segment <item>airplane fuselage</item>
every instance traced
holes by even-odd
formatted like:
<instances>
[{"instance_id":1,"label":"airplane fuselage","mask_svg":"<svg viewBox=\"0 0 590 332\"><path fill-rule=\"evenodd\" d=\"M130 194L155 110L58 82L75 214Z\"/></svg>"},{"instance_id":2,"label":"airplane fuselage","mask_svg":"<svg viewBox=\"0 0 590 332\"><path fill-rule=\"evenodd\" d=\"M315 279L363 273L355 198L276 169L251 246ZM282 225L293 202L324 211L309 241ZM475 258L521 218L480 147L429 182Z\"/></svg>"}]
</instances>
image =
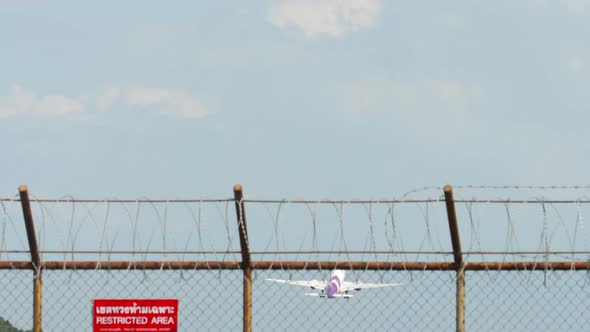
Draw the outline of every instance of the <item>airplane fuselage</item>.
<instances>
[{"instance_id":1,"label":"airplane fuselage","mask_svg":"<svg viewBox=\"0 0 590 332\"><path fill-rule=\"evenodd\" d=\"M336 296L340 291L340 289L345 277L345 271L341 270L333 270L329 281L324 291L327 297L330 298L335 298Z\"/></svg>"}]
</instances>

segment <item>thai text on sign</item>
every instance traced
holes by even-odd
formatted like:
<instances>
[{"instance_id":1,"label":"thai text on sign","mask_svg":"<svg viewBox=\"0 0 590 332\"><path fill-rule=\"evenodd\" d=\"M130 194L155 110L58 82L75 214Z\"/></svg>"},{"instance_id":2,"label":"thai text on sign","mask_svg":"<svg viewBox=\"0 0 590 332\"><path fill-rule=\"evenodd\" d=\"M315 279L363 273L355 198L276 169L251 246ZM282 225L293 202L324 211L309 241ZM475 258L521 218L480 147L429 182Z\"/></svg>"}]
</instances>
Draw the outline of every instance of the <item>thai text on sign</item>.
<instances>
[{"instance_id":1,"label":"thai text on sign","mask_svg":"<svg viewBox=\"0 0 590 332\"><path fill-rule=\"evenodd\" d=\"M177 332L178 308L178 299L95 299L93 306L93 332Z\"/></svg>"}]
</instances>

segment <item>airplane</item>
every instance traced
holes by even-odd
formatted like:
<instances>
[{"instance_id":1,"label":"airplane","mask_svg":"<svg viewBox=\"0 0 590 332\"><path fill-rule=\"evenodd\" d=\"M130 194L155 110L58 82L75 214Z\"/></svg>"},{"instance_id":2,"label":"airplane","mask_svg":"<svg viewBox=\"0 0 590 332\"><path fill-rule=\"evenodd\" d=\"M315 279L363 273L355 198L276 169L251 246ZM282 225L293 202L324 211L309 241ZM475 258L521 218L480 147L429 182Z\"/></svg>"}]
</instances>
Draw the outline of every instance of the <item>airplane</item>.
<instances>
[{"instance_id":1,"label":"airplane","mask_svg":"<svg viewBox=\"0 0 590 332\"><path fill-rule=\"evenodd\" d=\"M353 290L358 291L363 289L387 287L397 286L402 285L397 283L388 284L382 283L373 283L351 282L344 281L346 273L344 270L333 270L328 281L313 280L309 281L274 279L264 279L271 282L284 283L290 285L309 287L316 290L320 290L320 293L305 293L306 296L314 296L322 298L327 298L331 299L336 298L344 298L348 299L354 296L348 292Z\"/></svg>"}]
</instances>

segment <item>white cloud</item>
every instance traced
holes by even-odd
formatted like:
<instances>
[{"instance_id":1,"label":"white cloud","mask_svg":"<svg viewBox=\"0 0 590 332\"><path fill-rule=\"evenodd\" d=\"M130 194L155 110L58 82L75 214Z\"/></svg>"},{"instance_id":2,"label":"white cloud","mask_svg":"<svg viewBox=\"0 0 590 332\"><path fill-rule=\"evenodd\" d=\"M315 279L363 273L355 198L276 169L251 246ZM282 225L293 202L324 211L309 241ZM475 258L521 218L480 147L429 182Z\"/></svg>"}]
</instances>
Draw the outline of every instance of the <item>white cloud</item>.
<instances>
[{"instance_id":1,"label":"white cloud","mask_svg":"<svg viewBox=\"0 0 590 332\"><path fill-rule=\"evenodd\" d=\"M37 105L38 109L38 113L46 115L64 115L70 113L76 112L80 112L84 110L84 105L78 101L63 96L57 95L44 96Z\"/></svg>"},{"instance_id":2,"label":"white cloud","mask_svg":"<svg viewBox=\"0 0 590 332\"><path fill-rule=\"evenodd\" d=\"M17 85L13 85L6 95L0 95L0 117L6 117L20 115L49 116L60 116L71 113L80 112L84 110L84 104L77 100L60 95L49 95L38 98L34 93L23 88Z\"/></svg>"},{"instance_id":3,"label":"white cloud","mask_svg":"<svg viewBox=\"0 0 590 332\"><path fill-rule=\"evenodd\" d=\"M460 133L464 130L472 115L485 100L485 95L482 89L475 85L455 80L407 79L394 80L386 79L373 79L355 83L345 87L341 92L348 110L354 112L382 112L390 114L398 127L409 132L427 132L434 136L441 135L450 130Z\"/></svg>"},{"instance_id":4,"label":"white cloud","mask_svg":"<svg viewBox=\"0 0 590 332\"><path fill-rule=\"evenodd\" d=\"M475 87L456 80L437 80L419 79L397 80L375 79L350 86L349 90L345 92L349 97L358 100L354 104L356 108L355 111L373 111L387 109L394 111L408 113L430 109L450 109L463 112L470 103L481 96L481 92Z\"/></svg>"},{"instance_id":5,"label":"white cloud","mask_svg":"<svg viewBox=\"0 0 590 332\"><path fill-rule=\"evenodd\" d=\"M590 1L586 0L567 0L565 3L567 10L571 13L575 15L577 15L586 16L590 14Z\"/></svg>"},{"instance_id":6,"label":"white cloud","mask_svg":"<svg viewBox=\"0 0 590 332\"><path fill-rule=\"evenodd\" d=\"M127 91L127 103L130 105L147 106L155 104L160 103L169 97L169 93L166 89L150 88L132 88Z\"/></svg>"},{"instance_id":7,"label":"white cloud","mask_svg":"<svg viewBox=\"0 0 590 332\"><path fill-rule=\"evenodd\" d=\"M279 5L271 9L268 18L269 22L281 28L293 26L304 32L307 37L312 38L317 38L323 36L338 37L348 32L355 31L372 25L377 18L380 7L380 0L285 0Z\"/></svg>"},{"instance_id":8,"label":"white cloud","mask_svg":"<svg viewBox=\"0 0 590 332\"><path fill-rule=\"evenodd\" d=\"M105 111L111 109L116 101L120 98L121 94L121 89L117 87L112 87L114 88L109 88L102 92L97 95L95 101L97 109L101 111Z\"/></svg>"},{"instance_id":9,"label":"white cloud","mask_svg":"<svg viewBox=\"0 0 590 332\"><path fill-rule=\"evenodd\" d=\"M124 106L139 108L153 107L160 110L163 115L182 118L200 118L206 116L208 112L198 97L181 90L157 88L127 88L113 87L94 93L82 93L80 97L76 99L58 95L49 95L38 98L34 93L17 85L13 85L6 95L0 95L0 118L22 115L39 116L62 116L67 114L91 110L106 111L112 110L118 102Z\"/></svg>"},{"instance_id":10,"label":"white cloud","mask_svg":"<svg viewBox=\"0 0 590 332\"><path fill-rule=\"evenodd\" d=\"M530 9L535 10L547 11L553 14L563 12L574 17L584 17L590 15L590 1L586 0L527 0L523 2L527 4Z\"/></svg>"},{"instance_id":11,"label":"white cloud","mask_svg":"<svg viewBox=\"0 0 590 332\"><path fill-rule=\"evenodd\" d=\"M163 114L185 118L200 118L206 116L208 113L198 97L192 95L184 91L155 88L132 88L127 91L126 98L127 103L132 106L157 106Z\"/></svg>"},{"instance_id":12,"label":"white cloud","mask_svg":"<svg viewBox=\"0 0 590 332\"><path fill-rule=\"evenodd\" d=\"M588 58L585 53L589 53L583 51L575 50L566 53L564 61L566 69L571 73L576 74L582 74L586 72L588 62Z\"/></svg>"}]
</instances>

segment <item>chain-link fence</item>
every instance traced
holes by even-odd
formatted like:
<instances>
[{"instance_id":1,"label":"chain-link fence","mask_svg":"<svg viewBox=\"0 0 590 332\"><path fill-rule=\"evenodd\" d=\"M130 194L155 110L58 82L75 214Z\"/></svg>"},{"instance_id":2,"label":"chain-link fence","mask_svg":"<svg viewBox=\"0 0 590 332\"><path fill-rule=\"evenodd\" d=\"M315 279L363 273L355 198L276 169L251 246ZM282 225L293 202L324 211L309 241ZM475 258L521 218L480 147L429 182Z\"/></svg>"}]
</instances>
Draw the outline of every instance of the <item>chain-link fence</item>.
<instances>
[{"instance_id":1,"label":"chain-link fence","mask_svg":"<svg viewBox=\"0 0 590 332\"><path fill-rule=\"evenodd\" d=\"M466 322L467 330L472 331L587 331L590 325L590 279L589 271L497 271L471 272L467 273Z\"/></svg>"},{"instance_id":2,"label":"chain-link fence","mask_svg":"<svg viewBox=\"0 0 590 332\"><path fill-rule=\"evenodd\" d=\"M265 279L306 280L324 280L330 276L330 270L255 270L253 277L252 326L255 331L331 330L352 331L366 330L377 331L450 331L455 329L455 271L347 271L346 280L376 283L402 283L399 287L372 289L353 292L354 297L343 299L330 299L304 295L314 290L272 282ZM242 331L242 270L99 270L52 270L43 272L43 331L91 331L93 322L92 301L98 298L173 298L179 300L178 331ZM590 280L588 271L471 271L466 274L466 331L586 331L590 323ZM32 289L31 272L23 270L5 270L0 273L0 312L15 328L27 330L31 328Z\"/></svg>"},{"instance_id":3,"label":"chain-link fence","mask_svg":"<svg viewBox=\"0 0 590 332\"><path fill-rule=\"evenodd\" d=\"M133 270L122 270L111 271L105 270L75 271L46 271L43 276L44 280L43 320L44 329L48 331L87 331L92 330L93 315L91 302L95 299L112 299L116 298L141 299L178 299L179 303L178 331L233 331L242 329L241 285L242 273L238 271L207 271Z\"/></svg>"},{"instance_id":4,"label":"chain-link fence","mask_svg":"<svg viewBox=\"0 0 590 332\"><path fill-rule=\"evenodd\" d=\"M33 306L33 287L32 272L27 270L0 270L0 331L7 331L14 332L8 328L11 326L21 329L27 330L32 328Z\"/></svg>"},{"instance_id":5,"label":"chain-link fence","mask_svg":"<svg viewBox=\"0 0 590 332\"><path fill-rule=\"evenodd\" d=\"M262 271L257 274L258 278L254 290L253 326L255 330L273 331L278 330L298 330L317 331L322 330L355 331L367 330L382 331L448 331L454 329L454 273L439 271L420 272L380 271L348 271L346 280L375 283L402 283L399 287L372 289L353 292L354 297L345 299L323 299L305 295L310 290L269 282L265 278L283 278L297 280L327 279L331 271Z\"/></svg>"},{"instance_id":6,"label":"chain-link fence","mask_svg":"<svg viewBox=\"0 0 590 332\"><path fill-rule=\"evenodd\" d=\"M226 199L168 200L112 200L32 199L32 206L24 204L22 199L0 199L0 331L91 331L93 327L93 301L97 299L178 299L178 331L271 331L286 330L465 331L587 331L590 324L590 228L585 226L584 216L590 214L590 199L459 199L444 197L371 201L306 201ZM335 299L328 296L334 268L345 270L346 277L337 284L402 284L398 286L363 289L339 290ZM34 293L34 270L42 275L42 286ZM465 288L457 277L463 267L465 275ZM450 242L449 233L457 229L457 239ZM36 250L31 242L36 239L40 245ZM34 316L43 323L34 323Z\"/></svg>"}]
</instances>

